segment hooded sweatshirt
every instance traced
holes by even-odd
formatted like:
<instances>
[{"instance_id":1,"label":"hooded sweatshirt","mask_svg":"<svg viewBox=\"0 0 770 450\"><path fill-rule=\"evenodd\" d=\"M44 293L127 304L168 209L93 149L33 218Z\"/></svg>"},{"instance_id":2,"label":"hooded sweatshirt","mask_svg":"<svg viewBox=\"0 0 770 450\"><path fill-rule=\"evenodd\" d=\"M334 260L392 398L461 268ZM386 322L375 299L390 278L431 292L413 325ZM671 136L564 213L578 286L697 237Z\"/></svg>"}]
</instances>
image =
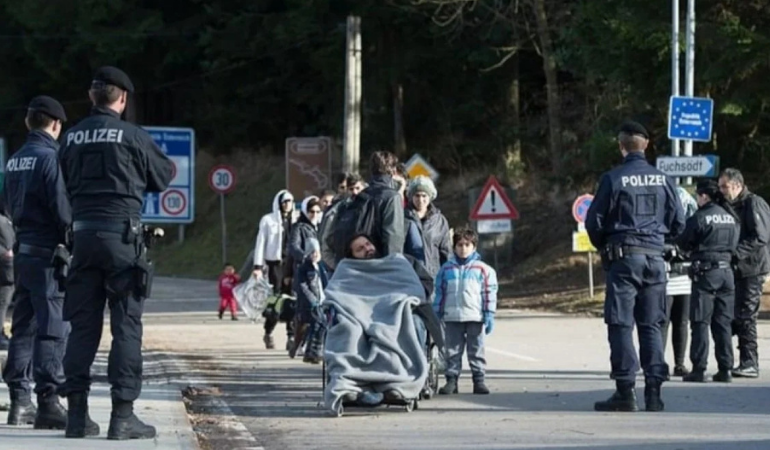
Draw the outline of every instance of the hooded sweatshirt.
<instances>
[{"instance_id":1,"label":"hooded sweatshirt","mask_svg":"<svg viewBox=\"0 0 770 450\"><path fill-rule=\"evenodd\" d=\"M266 261L282 261L285 256L286 243L287 239L285 227L290 226L296 221L297 215L295 211L290 212L287 218L282 217L281 210L281 200L288 198L294 199L289 190L280 190L273 199L273 207L272 212L265 215L261 218L259 225L259 231L257 235L254 252L254 267L262 267Z\"/></svg>"}]
</instances>

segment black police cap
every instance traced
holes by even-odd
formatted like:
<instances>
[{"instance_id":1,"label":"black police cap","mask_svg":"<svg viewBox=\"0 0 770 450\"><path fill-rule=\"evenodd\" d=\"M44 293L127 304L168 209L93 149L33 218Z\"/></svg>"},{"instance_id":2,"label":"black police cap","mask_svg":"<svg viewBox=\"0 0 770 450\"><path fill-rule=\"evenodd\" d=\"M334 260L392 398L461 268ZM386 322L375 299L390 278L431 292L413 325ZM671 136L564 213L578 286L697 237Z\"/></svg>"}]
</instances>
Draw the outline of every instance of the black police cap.
<instances>
[{"instance_id":1,"label":"black police cap","mask_svg":"<svg viewBox=\"0 0 770 450\"><path fill-rule=\"evenodd\" d=\"M32 99L28 107L29 110L43 113L57 120L64 122L66 122L67 118L63 106L58 101L51 97L42 95L44 96L38 96Z\"/></svg>"},{"instance_id":2,"label":"black police cap","mask_svg":"<svg viewBox=\"0 0 770 450\"><path fill-rule=\"evenodd\" d=\"M645 138L645 139L649 139L649 134L647 130L644 126L637 122L633 121L625 121L620 127L619 132L620 132L632 135L639 135Z\"/></svg>"},{"instance_id":3,"label":"black police cap","mask_svg":"<svg viewBox=\"0 0 770 450\"><path fill-rule=\"evenodd\" d=\"M127 74L118 68L111 66L105 66L98 69L95 74L93 80L93 84L102 83L112 85L129 92L134 93L134 86Z\"/></svg>"}]
</instances>

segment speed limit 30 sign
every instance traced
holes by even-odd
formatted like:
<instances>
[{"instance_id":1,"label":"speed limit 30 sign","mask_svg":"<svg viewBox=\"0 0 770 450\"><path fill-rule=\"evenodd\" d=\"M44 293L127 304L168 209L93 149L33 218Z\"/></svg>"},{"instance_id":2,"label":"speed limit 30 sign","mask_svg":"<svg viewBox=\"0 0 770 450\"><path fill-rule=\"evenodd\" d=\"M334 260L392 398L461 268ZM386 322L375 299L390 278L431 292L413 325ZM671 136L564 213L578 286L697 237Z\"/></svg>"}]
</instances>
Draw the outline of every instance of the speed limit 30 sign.
<instances>
[{"instance_id":1,"label":"speed limit 30 sign","mask_svg":"<svg viewBox=\"0 0 770 450\"><path fill-rule=\"evenodd\" d=\"M217 165L210 170L209 177L209 184L212 190L220 194L225 194L230 192L234 189L236 182L235 172L232 167L225 165Z\"/></svg>"}]
</instances>

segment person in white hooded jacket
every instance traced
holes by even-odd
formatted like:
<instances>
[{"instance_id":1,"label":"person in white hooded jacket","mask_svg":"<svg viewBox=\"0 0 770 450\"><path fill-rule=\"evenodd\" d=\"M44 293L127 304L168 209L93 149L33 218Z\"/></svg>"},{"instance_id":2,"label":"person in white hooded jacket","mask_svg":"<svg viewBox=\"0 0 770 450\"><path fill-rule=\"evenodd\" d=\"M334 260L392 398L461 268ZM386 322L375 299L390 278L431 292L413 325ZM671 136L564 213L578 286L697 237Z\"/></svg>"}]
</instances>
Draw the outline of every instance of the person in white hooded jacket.
<instances>
[{"instance_id":1,"label":"person in white hooded jacket","mask_svg":"<svg viewBox=\"0 0 770 450\"><path fill-rule=\"evenodd\" d=\"M283 294L291 295L291 275L292 269L288 249L289 234L292 226L297 221L297 214L294 208L294 198L288 190L280 190L273 199L272 211L261 218L253 254L254 276L261 277L266 270L269 283L273 286L275 296ZM264 343L269 350L275 347L272 334L278 322L278 316L267 314L265 318L264 331L265 329ZM292 320L288 320L286 324L287 336L292 338L294 333Z\"/></svg>"}]
</instances>

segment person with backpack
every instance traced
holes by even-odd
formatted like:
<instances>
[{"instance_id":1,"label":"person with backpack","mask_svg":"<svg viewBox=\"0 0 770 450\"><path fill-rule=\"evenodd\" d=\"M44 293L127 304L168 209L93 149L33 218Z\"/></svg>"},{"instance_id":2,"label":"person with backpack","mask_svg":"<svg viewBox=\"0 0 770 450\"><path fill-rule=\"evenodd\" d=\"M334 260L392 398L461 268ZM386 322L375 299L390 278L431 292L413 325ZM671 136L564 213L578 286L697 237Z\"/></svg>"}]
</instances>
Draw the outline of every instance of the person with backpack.
<instances>
[{"instance_id":1,"label":"person with backpack","mask_svg":"<svg viewBox=\"0 0 770 450\"><path fill-rule=\"evenodd\" d=\"M364 180L359 174L354 173L348 174L344 184L346 187L347 191L337 195L330 206L324 211L321 223L318 229L318 234L322 258L322 262L329 275L332 273L336 265L334 241L334 226L337 214L340 209L349 202L364 189Z\"/></svg>"},{"instance_id":2,"label":"person with backpack","mask_svg":"<svg viewBox=\"0 0 770 450\"><path fill-rule=\"evenodd\" d=\"M397 158L392 152L378 151L372 154L370 161L371 178L369 186L338 212L334 227L335 263L344 258L348 244L355 235L365 234L372 237L375 245L383 257L392 254L403 253L405 238L405 221L402 196L399 192L404 186L405 180L397 176Z\"/></svg>"}]
</instances>

